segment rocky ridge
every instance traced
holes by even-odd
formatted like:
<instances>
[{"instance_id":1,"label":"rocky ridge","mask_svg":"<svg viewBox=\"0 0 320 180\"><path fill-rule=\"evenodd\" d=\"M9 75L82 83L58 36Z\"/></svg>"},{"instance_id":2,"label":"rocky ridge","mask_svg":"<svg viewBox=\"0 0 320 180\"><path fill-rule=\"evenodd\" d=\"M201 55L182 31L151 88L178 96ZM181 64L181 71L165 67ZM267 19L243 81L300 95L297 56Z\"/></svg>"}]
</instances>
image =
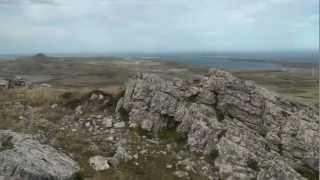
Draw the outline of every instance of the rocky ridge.
<instances>
[{"instance_id":1,"label":"rocky ridge","mask_svg":"<svg viewBox=\"0 0 320 180\"><path fill-rule=\"evenodd\" d=\"M174 130L184 137L190 151L208 156L217 176L209 179L284 179L284 180L317 178L319 170L319 132L319 118L317 110L304 105L286 100L275 93L248 81L243 81L224 71L212 69L205 77L188 81L177 79L170 81L164 80L153 74L140 74L133 77L128 82L124 97L119 100L116 110L119 117L128 122L129 126L138 126L146 132L152 132L156 138L160 131L168 130Z\"/></svg>"}]
</instances>

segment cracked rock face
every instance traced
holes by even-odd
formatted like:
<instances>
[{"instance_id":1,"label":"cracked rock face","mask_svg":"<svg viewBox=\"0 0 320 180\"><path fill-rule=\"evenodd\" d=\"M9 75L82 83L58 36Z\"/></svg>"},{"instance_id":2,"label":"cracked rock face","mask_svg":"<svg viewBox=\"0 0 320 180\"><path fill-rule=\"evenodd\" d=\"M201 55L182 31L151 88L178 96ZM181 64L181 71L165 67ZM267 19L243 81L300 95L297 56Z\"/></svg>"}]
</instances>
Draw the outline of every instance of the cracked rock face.
<instances>
[{"instance_id":1,"label":"cracked rock face","mask_svg":"<svg viewBox=\"0 0 320 180\"><path fill-rule=\"evenodd\" d=\"M191 151L210 155L221 179L277 179L281 180L304 179L318 176L319 162L319 135L318 131L319 125L318 111L305 105L283 99L275 93L248 81L243 81L224 71L212 69L208 74L200 79L189 81L177 79L170 81L164 80L153 74L141 74L131 78L128 83L124 97L118 101L117 111L124 120L128 120L130 124L136 124L141 128L147 131L152 131L156 135L159 131L167 129L175 129L179 133L185 136L188 145Z\"/></svg>"},{"instance_id":2,"label":"cracked rock face","mask_svg":"<svg viewBox=\"0 0 320 180\"><path fill-rule=\"evenodd\" d=\"M49 146L41 144L30 135L16 133L11 131L0 130L0 177L9 177L14 179L33 180L40 180L44 179L51 180L72 180L77 178L77 174L80 169L79 165L74 161L64 154L58 152L53 148Z\"/></svg>"}]
</instances>

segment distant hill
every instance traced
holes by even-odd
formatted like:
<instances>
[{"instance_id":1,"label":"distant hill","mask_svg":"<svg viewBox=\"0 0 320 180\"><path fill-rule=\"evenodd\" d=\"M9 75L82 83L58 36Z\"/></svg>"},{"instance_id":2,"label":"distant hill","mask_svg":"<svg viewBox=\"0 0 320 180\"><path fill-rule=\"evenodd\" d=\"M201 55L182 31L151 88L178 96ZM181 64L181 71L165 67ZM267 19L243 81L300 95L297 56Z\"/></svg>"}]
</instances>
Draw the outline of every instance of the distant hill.
<instances>
[{"instance_id":1,"label":"distant hill","mask_svg":"<svg viewBox=\"0 0 320 180\"><path fill-rule=\"evenodd\" d=\"M48 59L48 57L46 55L42 53L39 53L31 57L33 59L39 61L43 61Z\"/></svg>"}]
</instances>

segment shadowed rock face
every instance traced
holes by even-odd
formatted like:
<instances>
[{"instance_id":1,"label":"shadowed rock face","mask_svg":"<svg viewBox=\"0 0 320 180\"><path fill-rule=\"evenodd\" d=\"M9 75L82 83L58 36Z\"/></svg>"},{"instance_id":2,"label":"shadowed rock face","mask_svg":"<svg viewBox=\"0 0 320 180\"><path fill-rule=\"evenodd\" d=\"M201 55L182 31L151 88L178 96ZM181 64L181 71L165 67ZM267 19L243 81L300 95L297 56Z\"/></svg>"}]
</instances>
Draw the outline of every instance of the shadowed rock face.
<instances>
[{"instance_id":1,"label":"shadowed rock face","mask_svg":"<svg viewBox=\"0 0 320 180\"><path fill-rule=\"evenodd\" d=\"M0 177L11 177L12 179L35 180L40 180L44 179L49 180L69 180L76 179L80 168L77 163L64 154L58 152L50 146L44 145L41 144L30 135L20 134L10 131L0 130Z\"/></svg>"},{"instance_id":2,"label":"shadowed rock face","mask_svg":"<svg viewBox=\"0 0 320 180\"><path fill-rule=\"evenodd\" d=\"M186 142L192 151L212 156L213 163L217 168L220 179L281 179L286 180L303 179L311 177L317 177L319 166L318 162L319 146L319 118L316 110L304 105L286 100L275 93L259 86L251 82L238 79L228 72L213 69L205 76L199 80L185 81L178 79L171 81L164 80L155 75L149 74L141 74L131 78L128 83L124 97L118 102L117 112L131 123L137 124L146 131L153 131L156 136L160 130L175 128L177 132L186 137Z\"/></svg>"}]
</instances>

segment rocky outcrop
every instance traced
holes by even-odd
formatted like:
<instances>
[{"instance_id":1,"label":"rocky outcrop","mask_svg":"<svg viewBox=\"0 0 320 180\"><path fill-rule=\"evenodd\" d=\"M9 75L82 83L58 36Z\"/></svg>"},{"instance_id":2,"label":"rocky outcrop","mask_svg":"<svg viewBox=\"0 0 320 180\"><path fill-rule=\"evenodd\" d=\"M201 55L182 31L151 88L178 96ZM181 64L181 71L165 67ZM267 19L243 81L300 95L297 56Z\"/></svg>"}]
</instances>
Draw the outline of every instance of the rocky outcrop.
<instances>
[{"instance_id":1,"label":"rocky outcrop","mask_svg":"<svg viewBox=\"0 0 320 180\"><path fill-rule=\"evenodd\" d=\"M159 131L167 129L174 129L179 133L184 136L191 151L205 154L211 158L213 165L217 167L218 179L280 179L285 180L313 178L317 178L319 166L319 132L319 119L317 110L311 108L305 105L289 101L272 92L249 81L243 81L224 71L212 69L207 75L202 78L189 81L175 79L171 81L162 79L152 74L140 74L133 77L128 82L125 94L118 102L116 110L121 118L128 121L128 124L136 124L145 131L152 131L156 136Z\"/></svg>"},{"instance_id":2,"label":"rocky outcrop","mask_svg":"<svg viewBox=\"0 0 320 180\"><path fill-rule=\"evenodd\" d=\"M30 83L26 81L26 80L19 76L14 77L16 78L11 78L1 79L0 77L0 89L9 89L20 88L30 86Z\"/></svg>"},{"instance_id":3,"label":"rocky outcrop","mask_svg":"<svg viewBox=\"0 0 320 180\"><path fill-rule=\"evenodd\" d=\"M30 135L20 134L10 131L0 130L0 177L6 177L14 179L33 180L71 180L77 178L77 174L80 169L78 164L67 156L65 154L57 152L56 150L49 146L41 144Z\"/></svg>"}]
</instances>

